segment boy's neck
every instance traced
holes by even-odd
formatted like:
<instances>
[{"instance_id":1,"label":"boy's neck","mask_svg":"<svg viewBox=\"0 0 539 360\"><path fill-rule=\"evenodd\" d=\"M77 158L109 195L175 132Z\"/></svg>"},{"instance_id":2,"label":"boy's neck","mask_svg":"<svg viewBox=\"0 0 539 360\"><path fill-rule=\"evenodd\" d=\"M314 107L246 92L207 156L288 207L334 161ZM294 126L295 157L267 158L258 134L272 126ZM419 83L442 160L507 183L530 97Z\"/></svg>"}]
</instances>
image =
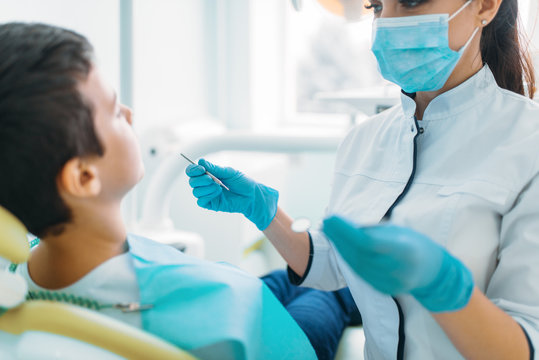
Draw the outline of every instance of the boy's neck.
<instances>
[{"instance_id":1,"label":"boy's neck","mask_svg":"<svg viewBox=\"0 0 539 360\"><path fill-rule=\"evenodd\" d=\"M111 258L125 252L126 230L121 215L120 204L105 206L90 213L82 211L78 212L71 223L66 225L64 231L59 235L49 235L42 238L39 246L32 251L28 264L28 270L32 279L37 285L49 289L59 289L73 284L101 264Z\"/></svg>"}]
</instances>

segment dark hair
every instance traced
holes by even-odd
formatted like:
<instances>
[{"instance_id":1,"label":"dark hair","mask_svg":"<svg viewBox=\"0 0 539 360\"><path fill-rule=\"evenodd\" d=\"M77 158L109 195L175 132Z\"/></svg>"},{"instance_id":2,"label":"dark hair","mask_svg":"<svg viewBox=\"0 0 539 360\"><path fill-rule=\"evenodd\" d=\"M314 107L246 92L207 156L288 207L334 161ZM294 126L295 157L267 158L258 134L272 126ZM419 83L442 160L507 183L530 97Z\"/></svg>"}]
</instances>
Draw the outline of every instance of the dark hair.
<instances>
[{"instance_id":1,"label":"dark hair","mask_svg":"<svg viewBox=\"0 0 539 360\"><path fill-rule=\"evenodd\" d=\"M43 24L8 23L0 26L0 204L20 219L34 235L42 236L50 232L62 232L62 225L71 220L71 212L59 195L56 178L67 161L75 157L104 154L94 128L92 109L83 99L78 90L78 83L87 79L92 65L93 49L86 38L71 31Z\"/></svg>"},{"instance_id":2,"label":"dark hair","mask_svg":"<svg viewBox=\"0 0 539 360\"><path fill-rule=\"evenodd\" d=\"M529 53L527 44L523 47L522 38L519 30L518 11L518 0L503 0L501 4L498 12L493 21L484 28L481 40L481 54L484 63L488 64L499 86L508 90L533 98L535 91L535 78L533 64ZM527 84L527 94L526 88L525 84Z\"/></svg>"}]
</instances>

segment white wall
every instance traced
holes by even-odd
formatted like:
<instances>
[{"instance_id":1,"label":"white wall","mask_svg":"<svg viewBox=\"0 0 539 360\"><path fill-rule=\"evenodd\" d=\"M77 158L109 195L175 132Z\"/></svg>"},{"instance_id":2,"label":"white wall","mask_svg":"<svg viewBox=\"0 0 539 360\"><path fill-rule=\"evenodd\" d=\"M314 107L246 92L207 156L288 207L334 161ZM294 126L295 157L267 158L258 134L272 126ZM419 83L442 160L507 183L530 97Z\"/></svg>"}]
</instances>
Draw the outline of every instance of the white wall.
<instances>
[{"instance_id":1,"label":"white wall","mask_svg":"<svg viewBox=\"0 0 539 360\"><path fill-rule=\"evenodd\" d=\"M207 51L205 10L209 0L134 0L133 5L133 93L136 124L137 131L141 132L152 126L204 117L208 115L208 90L212 82L208 77ZM102 72L114 88L120 91L120 67L119 0L0 0L0 22L18 21L47 23L72 29L87 37L95 48L98 62Z\"/></svg>"},{"instance_id":2,"label":"white wall","mask_svg":"<svg viewBox=\"0 0 539 360\"><path fill-rule=\"evenodd\" d=\"M251 77L252 122L251 127L260 130L272 128L283 124L285 114L284 110L285 96L284 92L285 84L284 72L285 68L285 40L289 35L287 25L284 17L287 6L291 6L285 1L251 1L250 16L251 17L249 47L250 47Z\"/></svg>"},{"instance_id":3,"label":"white wall","mask_svg":"<svg viewBox=\"0 0 539 360\"><path fill-rule=\"evenodd\" d=\"M207 1L195 0L142 0L133 2L133 18L134 30L133 34L134 68L134 106L137 130L141 132L150 127L191 120L208 115L209 99L209 88L206 53L205 26L204 12Z\"/></svg>"},{"instance_id":4,"label":"white wall","mask_svg":"<svg viewBox=\"0 0 539 360\"><path fill-rule=\"evenodd\" d=\"M15 21L30 22L42 22L71 29L87 37L94 46L99 67L112 86L119 90L119 0L94 0L90 1L74 0L48 0L44 1L34 0L0 0L0 23Z\"/></svg>"}]
</instances>

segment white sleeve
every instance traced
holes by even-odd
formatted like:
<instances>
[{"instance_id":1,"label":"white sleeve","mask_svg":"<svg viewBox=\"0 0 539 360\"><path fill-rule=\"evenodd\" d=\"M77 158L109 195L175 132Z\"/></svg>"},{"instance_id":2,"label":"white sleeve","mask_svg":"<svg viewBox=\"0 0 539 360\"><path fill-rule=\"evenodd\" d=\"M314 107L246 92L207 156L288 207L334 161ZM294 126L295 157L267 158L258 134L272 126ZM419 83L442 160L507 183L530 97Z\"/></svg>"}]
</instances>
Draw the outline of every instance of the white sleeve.
<instances>
[{"instance_id":1,"label":"white sleeve","mask_svg":"<svg viewBox=\"0 0 539 360\"><path fill-rule=\"evenodd\" d=\"M311 250L312 256L306 272L303 278L297 279L296 283L302 286L314 288L327 291L332 291L340 289L347 286L344 278L341 273L338 263L338 260L334 250L330 243L321 231L310 231L311 241Z\"/></svg>"},{"instance_id":2,"label":"white sleeve","mask_svg":"<svg viewBox=\"0 0 539 360\"><path fill-rule=\"evenodd\" d=\"M539 176L535 176L520 194L511 210L503 218L501 224L501 238L498 256L498 264L489 283L486 294L496 305L510 315L520 324L527 334L532 347L536 349L534 359L539 359L538 353L539 349Z\"/></svg>"}]
</instances>

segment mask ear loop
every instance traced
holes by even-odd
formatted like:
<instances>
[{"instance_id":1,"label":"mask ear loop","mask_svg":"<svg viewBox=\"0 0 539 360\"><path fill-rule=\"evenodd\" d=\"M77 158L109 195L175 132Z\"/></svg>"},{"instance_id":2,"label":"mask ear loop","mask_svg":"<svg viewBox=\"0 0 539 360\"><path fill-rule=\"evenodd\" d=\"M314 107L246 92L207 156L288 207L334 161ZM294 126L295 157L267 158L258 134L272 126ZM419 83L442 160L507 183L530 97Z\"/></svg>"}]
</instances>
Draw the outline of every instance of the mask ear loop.
<instances>
[{"instance_id":1,"label":"mask ear loop","mask_svg":"<svg viewBox=\"0 0 539 360\"><path fill-rule=\"evenodd\" d=\"M463 53L468 47L476 35L479 30L479 27L476 27L474 31L469 39L459 51L461 53Z\"/></svg>"},{"instance_id":2,"label":"mask ear loop","mask_svg":"<svg viewBox=\"0 0 539 360\"><path fill-rule=\"evenodd\" d=\"M476 27L474 31L469 39L465 44L458 52L463 53L470 44L475 36L479 30L479 27ZM467 7L470 5L473 0L468 0L463 6L448 18L448 22L454 18L460 13Z\"/></svg>"},{"instance_id":3,"label":"mask ear loop","mask_svg":"<svg viewBox=\"0 0 539 360\"><path fill-rule=\"evenodd\" d=\"M462 6L462 7L449 17L447 21L449 22L451 20L455 17L467 7L470 5L473 0L468 0L467 3Z\"/></svg>"}]
</instances>

